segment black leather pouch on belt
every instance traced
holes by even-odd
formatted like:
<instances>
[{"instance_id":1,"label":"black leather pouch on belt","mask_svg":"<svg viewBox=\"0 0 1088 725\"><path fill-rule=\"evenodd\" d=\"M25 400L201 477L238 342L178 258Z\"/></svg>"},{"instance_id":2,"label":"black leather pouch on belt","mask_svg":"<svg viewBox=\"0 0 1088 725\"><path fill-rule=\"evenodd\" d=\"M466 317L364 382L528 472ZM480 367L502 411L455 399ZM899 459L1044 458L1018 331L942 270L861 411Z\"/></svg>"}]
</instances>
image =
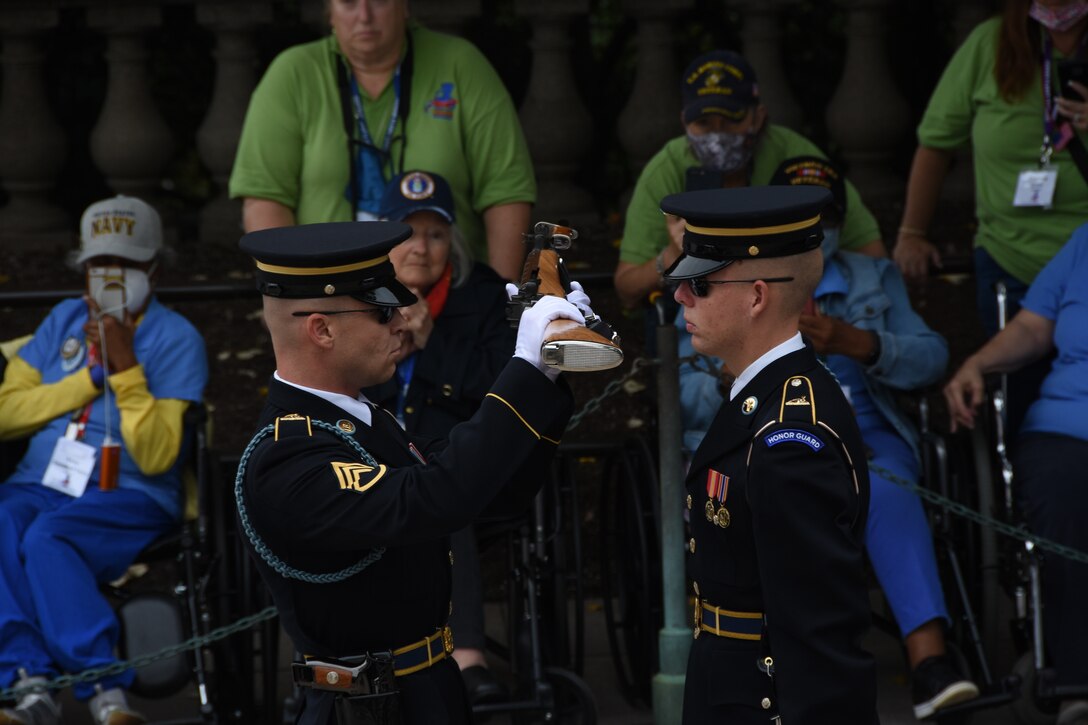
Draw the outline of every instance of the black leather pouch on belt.
<instances>
[{"instance_id":1,"label":"black leather pouch on belt","mask_svg":"<svg viewBox=\"0 0 1088 725\"><path fill-rule=\"evenodd\" d=\"M390 693L356 696L338 696L335 701L335 711L338 725L401 725L402 721L399 704L399 693L395 691Z\"/></svg>"}]
</instances>

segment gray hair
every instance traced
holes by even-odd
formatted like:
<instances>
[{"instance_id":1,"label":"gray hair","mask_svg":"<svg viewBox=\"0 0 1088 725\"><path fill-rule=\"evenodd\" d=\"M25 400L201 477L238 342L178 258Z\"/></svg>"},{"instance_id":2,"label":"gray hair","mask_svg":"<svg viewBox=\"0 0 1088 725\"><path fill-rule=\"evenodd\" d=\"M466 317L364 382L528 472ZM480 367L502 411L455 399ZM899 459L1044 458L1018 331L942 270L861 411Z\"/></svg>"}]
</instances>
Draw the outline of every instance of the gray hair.
<instances>
[{"instance_id":1,"label":"gray hair","mask_svg":"<svg viewBox=\"0 0 1088 725\"><path fill-rule=\"evenodd\" d=\"M452 277L451 286L455 288L461 287L469 280L474 264L467 243L457 224L451 224L451 234L450 261L452 265Z\"/></svg>"}]
</instances>

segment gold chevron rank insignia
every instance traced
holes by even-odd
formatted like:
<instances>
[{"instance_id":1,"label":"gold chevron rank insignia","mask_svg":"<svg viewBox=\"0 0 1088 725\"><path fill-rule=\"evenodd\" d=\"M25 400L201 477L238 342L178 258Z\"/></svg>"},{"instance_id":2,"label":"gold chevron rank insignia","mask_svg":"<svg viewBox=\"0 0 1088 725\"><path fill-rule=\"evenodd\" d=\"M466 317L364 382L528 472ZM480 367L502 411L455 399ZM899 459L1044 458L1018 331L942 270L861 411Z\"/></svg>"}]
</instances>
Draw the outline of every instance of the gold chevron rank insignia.
<instances>
[{"instance_id":1,"label":"gold chevron rank insignia","mask_svg":"<svg viewBox=\"0 0 1088 725\"><path fill-rule=\"evenodd\" d=\"M332 462L331 464L339 482L341 490L349 489L358 492L363 492L371 487L385 475L387 469L385 465L379 464L377 468L362 463Z\"/></svg>"}]
</instances>

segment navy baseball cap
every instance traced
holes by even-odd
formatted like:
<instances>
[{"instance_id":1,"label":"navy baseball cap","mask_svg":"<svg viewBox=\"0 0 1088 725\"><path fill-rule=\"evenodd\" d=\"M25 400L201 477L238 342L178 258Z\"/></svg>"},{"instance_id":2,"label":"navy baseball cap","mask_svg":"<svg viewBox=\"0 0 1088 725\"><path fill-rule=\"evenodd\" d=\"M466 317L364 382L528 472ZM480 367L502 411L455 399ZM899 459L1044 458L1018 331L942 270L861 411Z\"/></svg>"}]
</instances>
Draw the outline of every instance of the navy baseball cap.
<instances>
[{"instance_id":1,"label":"navy baseball cap","mask_svg":"<svg viewBox=\"0 0 1088 725\"><path fill-rule=\"evenodd\" d=\"M395 307L413 304L418 298L395 278L394 267L387 254L393 247L411 236L412 227L400 222L367 221L324 223L275 228L248 233L240 239L240 249L255 259L257 289L266 296L300 299L347 296L378 306Z\"/></svg>"},{"instance_id":2,"label":"navy baseball cap","mask_svg":"<svg viewBox=\"0 0 1088 725\"><path fill-rule=\"evenodd\" d=\"M668 196L661 202L661 211L684 218L683 253L665 273L666 278L674 281L704 276L727 266L736 260L790 256L818 248L823 238L820 213L832 200L831 191L819 186L767 186L691 191Z\"/></svg>"},{"instance_id":3,"label":"navy baseball cap","mask_svg":"<svg viewBox=\"0 0 1088 725\"><path fill-rule=\"evenodd\" d=\"M695 121L700 115L709 114L723 115L733 120L739 120L753 107L760 103L758 86L754 70L745 58L735 52L724 50L715 50L696 58L686 69L682 78L683 120L685 124Z\"/></svg>"},{"instance_id":4,"label":"navy baseball cap","mask_svg":"<svg viewBox=\"0 0 1088 725\"><path fill-rule=\"evenodd\" d=\"M840 220L845 217L847 202L845 183L842 174L826 159L815 156L798 156L783 161L771 177L769 185L803 186L808 185L821 186L830 190L833 197L832 206L825 210L824 218L831 222L832 212Z\"/></svg>"},{"instance_id":5,"label":"navy baseball cap","mask_svg":"<svg viewBox=\"0 0 1088 725\"><path fill-rule=\"evenodd\" d=\"M396 175L385 187L379 206L378 217L392 221L403 221L412 214L420 211L429 210L438 213L451 223L455 221L453 196L448 182L439 174L415 170Z\"/></svg>"}]
</instances>

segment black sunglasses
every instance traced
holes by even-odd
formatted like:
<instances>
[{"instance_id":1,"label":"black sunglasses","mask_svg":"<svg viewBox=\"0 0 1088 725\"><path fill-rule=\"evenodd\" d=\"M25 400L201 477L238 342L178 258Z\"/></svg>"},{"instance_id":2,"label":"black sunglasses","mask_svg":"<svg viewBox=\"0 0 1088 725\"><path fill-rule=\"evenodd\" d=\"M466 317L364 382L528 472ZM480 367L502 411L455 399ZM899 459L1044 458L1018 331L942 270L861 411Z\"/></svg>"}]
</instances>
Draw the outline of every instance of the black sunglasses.
<instances>
[{"instance_id":1,"label":"black sunglasses","mask_svg":"<svg viewBox=\"0 0 1088 725\"><path fill-rule=\"evenodd\" d=\"M356 312L376 314L379 324L386 325L392 320L397 308L393 307L382 306L382 307L365 308L330 311L314 310L293 312L291 316L300 317L304 317L314 314L330 315L329 316Z\"/></svg>"},{"instance_id":2,"label":"black sunglasses","mask_svg":"<svg viewBox=\"0 0 1088 725\"><path fill-rule=\"evenodd\" d=\"M709 286L714 285L736 283L754 283L758 281L762 281L766 283L783 282L790 282L796 278L792 277L778 277L753 279L709 280L705 277L696 277L685 280L687 283L692 293L696 297L706 297L709 292Z\"/></svg>"}]
</instances>

